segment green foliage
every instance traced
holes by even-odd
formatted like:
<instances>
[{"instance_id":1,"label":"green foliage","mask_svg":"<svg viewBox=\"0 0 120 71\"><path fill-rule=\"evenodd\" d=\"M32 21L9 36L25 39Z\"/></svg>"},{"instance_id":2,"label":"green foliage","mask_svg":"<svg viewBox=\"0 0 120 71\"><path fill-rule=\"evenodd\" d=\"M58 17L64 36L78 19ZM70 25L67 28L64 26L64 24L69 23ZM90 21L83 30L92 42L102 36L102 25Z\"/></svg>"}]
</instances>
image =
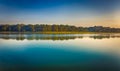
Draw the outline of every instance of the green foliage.
<instances>
[{"instance_id":1,"label":"green foliage","mask_svg":"<svg viewBox=\"0 0 120 71\"><path fill-rule=\"evenodd\" d=\"M0 25L0 32L21 32L19 33L27 32L36 32L37 34L37 32L41 33L46 32L57 32L55 33L60 32L74 32L72 33L77 32L110 32L108 33L112 32L116 32L114 33L118 32L116 33L120 32L120 28L116 28L104 27L100 26L88 27L79 27L68 25L54 25L56 24L52 25L41 24L39 25L40 24L32 25L33 24L26 25L22 24L19 24L15 25Z\"/></svg>"}]
</instances>

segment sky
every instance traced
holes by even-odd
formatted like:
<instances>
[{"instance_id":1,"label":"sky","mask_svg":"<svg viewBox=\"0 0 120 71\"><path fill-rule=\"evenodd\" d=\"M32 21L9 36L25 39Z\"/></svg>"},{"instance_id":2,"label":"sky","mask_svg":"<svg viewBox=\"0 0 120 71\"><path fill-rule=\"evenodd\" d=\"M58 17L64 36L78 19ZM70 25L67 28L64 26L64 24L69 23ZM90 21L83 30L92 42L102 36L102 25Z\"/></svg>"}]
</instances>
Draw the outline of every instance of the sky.
<instances>
[{"instance_id":1,"label":"sky","mask_svg":"<svg viewBox=\"0 0 120 71\"><path fill-rule=\"evenodd\" d=\"M78 26L101 26L116 27L120 27L120 0L0 0L0 24L22 24L20 23L27 24L66 24Z\"/></svg>"}]
</instances>

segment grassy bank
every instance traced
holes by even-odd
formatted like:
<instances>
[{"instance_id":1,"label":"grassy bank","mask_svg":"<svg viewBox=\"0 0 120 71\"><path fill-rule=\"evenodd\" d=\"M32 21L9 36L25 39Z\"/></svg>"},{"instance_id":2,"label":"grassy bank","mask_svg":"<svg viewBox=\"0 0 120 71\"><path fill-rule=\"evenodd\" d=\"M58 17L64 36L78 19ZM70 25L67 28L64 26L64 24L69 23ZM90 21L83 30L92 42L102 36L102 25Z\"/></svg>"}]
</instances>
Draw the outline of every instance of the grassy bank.
<instances>
[{"instance_id":1,"label":"grassy bank","mask_svg":"<svg viewBox=\"0 0 120 71\"><path fill-rule=\"evenodd\" d=\"M104 32L106 33L102 32L0 32L0 34L110 34L112 33Z\"/></svg>"},{"instance_id":2,"label":"grassy bank","mask_svg":"<svg viewBox=\"0 0 120 71\"><path fill-rule=\"evenodd\" d=\"M94 34L98 32L96 32L0 32L0 34Z\"/></svg>"}]
</instances>

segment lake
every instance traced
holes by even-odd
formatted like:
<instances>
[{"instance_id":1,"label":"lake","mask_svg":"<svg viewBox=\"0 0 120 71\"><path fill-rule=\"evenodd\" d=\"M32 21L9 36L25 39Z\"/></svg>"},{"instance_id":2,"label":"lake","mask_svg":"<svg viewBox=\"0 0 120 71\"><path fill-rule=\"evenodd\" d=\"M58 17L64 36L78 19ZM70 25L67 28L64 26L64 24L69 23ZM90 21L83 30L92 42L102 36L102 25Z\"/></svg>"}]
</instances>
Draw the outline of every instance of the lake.
<instances>
[{"instance_id":1,"label":"lake","mask_svg":"<svg viewBox=\"0 0 120 71\"><path fill-rule=\"evenodd\" d=\"M120 34L0 34L0 71L120 71Z\"/></svg>"}]
</instances>

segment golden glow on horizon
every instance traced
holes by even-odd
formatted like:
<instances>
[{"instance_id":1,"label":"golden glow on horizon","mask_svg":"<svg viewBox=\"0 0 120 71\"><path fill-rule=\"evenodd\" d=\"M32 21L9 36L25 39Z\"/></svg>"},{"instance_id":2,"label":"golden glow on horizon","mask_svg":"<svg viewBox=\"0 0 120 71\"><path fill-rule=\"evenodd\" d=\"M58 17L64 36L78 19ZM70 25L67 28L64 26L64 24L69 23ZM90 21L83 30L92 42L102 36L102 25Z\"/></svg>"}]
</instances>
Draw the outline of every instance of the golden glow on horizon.
<instances>
[{"instance_id":1,"label":"golden glow on horizon","mask_svg":"<svg viewBox=\"0 0 120 71\"><path fill-rule=\"evenodd\" d=\"M94 17L94 14L91 18L90 16L86 17L82 18L84 17L76 17L70 18L72 17L61 20L54 20L56 19L52 20L28 20L22 19L24 20L19 19L15 20L4 20L0 21L0 24L18 24L22 23L27 24L66 24L78 26L88 27L93 26L100 26L111 27L120 28L120 11L116 11L113 13L104 15L100 15L96 16L96 14Z\"/></svg>"}]
</instances>

